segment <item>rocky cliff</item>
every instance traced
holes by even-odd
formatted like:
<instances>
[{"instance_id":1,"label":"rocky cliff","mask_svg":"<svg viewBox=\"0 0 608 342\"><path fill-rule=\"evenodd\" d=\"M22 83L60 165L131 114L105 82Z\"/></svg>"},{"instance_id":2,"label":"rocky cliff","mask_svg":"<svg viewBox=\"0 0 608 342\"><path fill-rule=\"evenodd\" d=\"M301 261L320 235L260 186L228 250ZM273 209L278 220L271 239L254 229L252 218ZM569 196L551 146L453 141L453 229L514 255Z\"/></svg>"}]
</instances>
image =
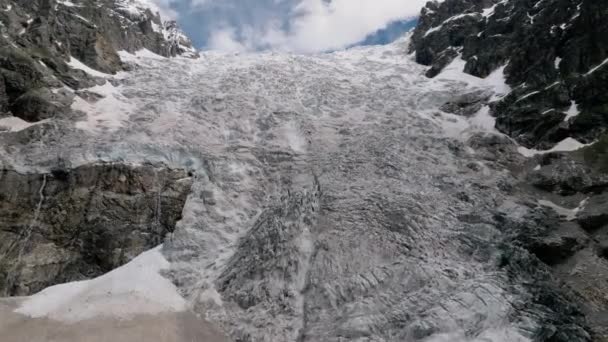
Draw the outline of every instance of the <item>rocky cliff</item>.
<instances>
[{"instance_id":1,"label":"rocky cliff","mask_svg":"<svg viewBox=\"0 0 608 342\"><path fill-rule=\"evenodd\" d=\"M564 284L563 291L572 293L594 334L593 340L607 341L606 318L608 314L608 303L604 295L608 278L608 262L606 250L608 234L608 179L606 159L606 135L608 109L608 2L589 0L447 0L429 2L422 10L418 27L414 31L410 46L417 62L430 67L426 72L427 77L439 77L448 66L493 83L505 81L509 88L503 96L490 96L484 93L467 94L445 104L441 110L461 116L472 116L487 105L498 130L525 147L544 151L520 149L529 159L516 167L519 181L514 193L520 198L532 199L557 214L558 218L527 219L524 224L503 223L503 230L510 231L518 245L526 249L547 265L551 277ZM569 153L550 152L571 139L591 146ZM551 338L559 339L558 334L547 333Z\"/></svg>"},{"instance_id":2,"label":"rocky cliff","mask_svg":"<svg viewBox=\"0 0 608 342\"><path fill-rule=\"evenodd\" d=\"M431 66L427 73L429 77L436 76L446 66L456 60L462 60L465 72L478 77L486 77L503 66L506 80L512 90L507 96L492 104L492 113L497 119L496 127L525 146L548 149L570 136L584 143L591 143L603 134L608 126L608 23L605 19L608 15L608 3L602 1L582 0L447 0L443 2L430 1L422 11L418 27L415 29L410 50L415 52L417 62Z\"/></svg>"},{"instance_id":3,"label":"rocky cliff","mask_svg":"<svg viewBox=\"0 0 608 342\"><path fill-rule=\"evenodd\" d=\"M34 122L58 116L63 117L69 116L73 95L69 92L60 90L64 87L74 90L90 87L104 82L82 70L88 67L103 73L113 74L125 68L117 52L122 51L134 52L144 48L163 56L174 56L179 55L193 57L197 55L190 41L179 29L174 21L162 22L158 13L153 13L148 5L142 0L109 0L99 1L87 0L69 1L53 0L17 1L1 0L0 5L0 88L0 115L17 117L29 122Z\"/></svg>"},{"instance_id":4,"label":"rocky cliff","mask_svg":"<svg viewBox=\"0 0 608 342\"><path fill-rule=\"evenodd\" d=\"M127 262L140 253L161 243L166 234L174 229L175 223L179 218L190 187L189 177L183 171L171 169L161 164L134 166L130 163L100 163L93 161L75 167L58 162L41 170L16 170L10 162L2 162L0 173L0 294L5 295L22 295L31 294L58 283L89 278L103 274ZM11 134L11 123L3 131L3 145L16 147L40 140L42 135L48 134L49 121L56 120L73 124L83 113L71 109L74 101L95 102L104 96L83 89L108 84L105 78L128 67L119 56L119 51L135 52L144 48L162 56L197 57L190 41L172 21L163 22L152 6L140 0L69 1L42 0L2 1L0 7L0 118L25 127L32 123L40 123L39 129ZM54 129L55 138L61 139L62 133Z\"/></svg>"},{"instance_id":5,"label":"rocky cliff","mask_svg":"<svg viewBox=\"0 0 608 342\"><path fill-rule=\"evenodd\" d=\"M161 165L149 165L133 166L121 164L92 164L70 169L57 168L49 173L24 174L5 169L0 174L0 268L0 295L28 295L55 284L91 278L104 274L126 263L139 254L162 243L166 235L174 230L176 221L180 219L185 200L190 191L191 179L184 171L167 169Z\"/></svg>"}]
</instances>

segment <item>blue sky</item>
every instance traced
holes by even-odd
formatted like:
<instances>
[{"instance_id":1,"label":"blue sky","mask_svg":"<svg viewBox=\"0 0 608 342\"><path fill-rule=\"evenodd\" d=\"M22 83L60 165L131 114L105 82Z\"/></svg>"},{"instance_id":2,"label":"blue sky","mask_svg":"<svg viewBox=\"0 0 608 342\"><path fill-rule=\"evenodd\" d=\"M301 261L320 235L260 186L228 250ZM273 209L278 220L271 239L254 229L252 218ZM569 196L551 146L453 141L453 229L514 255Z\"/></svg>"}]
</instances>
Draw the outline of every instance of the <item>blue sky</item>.
<instances>
[{"instance_id":1,"label":"blue sky","mask_svg":"<svg viewBox=\"0 0 608 342\"><path fill-rule=\"evenodd\" d=\"M350 46L362 44L383 44L393 40L412 27L419 12L426 0L153 0L164 9L165 16L175 16L185 32L191 37L198 48L232 51L263 50L267 49L308 53L341 49Z\"/></svg>"},{"instance_id":2,"label":"blue sky","mask_svg":"<svg viewBox=\"0 0 608 342\"><path fill-rule=\"evenodd\" d=\"M355 43L354 45L382 45L387 44L397 39L410 30L414 28L417 23L417 18L409 18L404 20L393 21L384 27L372 33L368 34L364 40Z\"/></svg>"}]
</instances>

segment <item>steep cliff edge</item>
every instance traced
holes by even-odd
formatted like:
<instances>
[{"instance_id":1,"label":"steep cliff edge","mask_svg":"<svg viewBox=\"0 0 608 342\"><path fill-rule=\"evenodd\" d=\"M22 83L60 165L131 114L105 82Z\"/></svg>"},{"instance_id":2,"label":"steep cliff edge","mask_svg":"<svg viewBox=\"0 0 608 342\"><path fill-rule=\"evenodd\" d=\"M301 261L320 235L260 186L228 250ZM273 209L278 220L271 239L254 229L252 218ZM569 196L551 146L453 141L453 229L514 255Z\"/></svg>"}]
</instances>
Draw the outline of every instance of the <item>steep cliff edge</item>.
<instances>
[{"instance_id":1,"label":"steep cliff edge","mask_svg":"<svg viewBox=\"0 0 608 342\"><path fill-rule=\"evenodd\" d=\"M55 284L92 278L106 273L126 263L139 254L162 243L166 235L174 230L176 222L181 218L181 213L192 183L191 179L184 171L168 169L162 165L149 165L133 166L115 163L87 165L72 169L56 169L49 173L24 174L4 169L0 173L0 295L29 295Z\"/></svg>"}]
</instances>

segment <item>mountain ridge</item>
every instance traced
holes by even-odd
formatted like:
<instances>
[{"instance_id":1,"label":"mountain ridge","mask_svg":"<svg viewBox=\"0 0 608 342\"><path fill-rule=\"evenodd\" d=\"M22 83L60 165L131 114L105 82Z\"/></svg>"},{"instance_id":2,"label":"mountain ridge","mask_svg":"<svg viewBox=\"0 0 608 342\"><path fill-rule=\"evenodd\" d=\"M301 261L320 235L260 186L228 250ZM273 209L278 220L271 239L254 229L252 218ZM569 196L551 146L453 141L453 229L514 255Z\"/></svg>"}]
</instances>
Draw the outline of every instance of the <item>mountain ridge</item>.
<instances>
[{"instance_id":1,"label":"mountain ridge","mask_svg":"<svg viewBox=\"0 0 608 342\"><path fill-rule=\"evenodd\" d=\"M426 75L433 77L454 60L461 57L465 62L464 71L474 76L485 77L503 65L507 82L513 90L509 95L492 105L492 115L497 118L497 128L528 148L549 149L567 137L572 137L583 143L595 142L605 131L608 126L606 113L608 68L602 68L608 60L608 25L604 19L608 13L606 3L589 0L447 0L442 2L431 1L422 9L419 23L413 34L410 50L416 53L416 62L432 66Z\"/></svg>"}]
</instances>

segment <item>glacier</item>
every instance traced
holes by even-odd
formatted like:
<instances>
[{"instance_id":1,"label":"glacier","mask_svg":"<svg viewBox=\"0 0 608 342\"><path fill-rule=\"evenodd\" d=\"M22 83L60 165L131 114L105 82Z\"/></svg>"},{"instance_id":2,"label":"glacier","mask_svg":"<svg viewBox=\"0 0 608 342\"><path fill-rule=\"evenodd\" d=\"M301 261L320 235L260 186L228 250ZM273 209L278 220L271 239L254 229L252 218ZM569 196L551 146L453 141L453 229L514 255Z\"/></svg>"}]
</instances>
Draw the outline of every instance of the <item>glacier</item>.
<instances>
[{"instance_id":1,"label":"glacier","mask_svg":"<svg viewBox=\"0 0 608 342\"><path fill-rule=\"evenodd\" d=\"M158 163L190 171L195 179L180 222L160 248L169 265L152 269L170 279L184 304L170 306L194 312L221 329L235 341L532 341L544 312L521 310L533 298L524 285L526 274L514 278L501 264L507 232L491 215L497 213L517 222L532 210L503 190L517 182L505 159L524 159L510 139L495 131L486 106L470 119L444 112L438 107L460 95L476 91L490 92L495 99L510 91L499 74L486 80L463 74L457 65L432 80L424 76L426 69L407 54L408 37L385 46L358 47L326 54L302 55L275 52L239 53L203 52L199 58L165 58L144 50L134 54L122 53L120 57L130 65L130 71L104 77L105 84L86 90L97 96L77 97L73 106L78 117L54 119L1 134L4 141L33 141L25 144L1 144L0 162L22 171L47 171L58 162L73 167L93 162ZM43 292L22 303L16 312L60 321L70 315L30 304ZM504 143L504 157L488 158L488 141ZM113 315L110 300L99 315ZM44 300L53 301L48 294L79 290L67 288L61 291L47 291ZM104 292L102 276L94 293ZM132 277L145 283L156 276ZM85 296L73 295L75 308ZM125 276L112 281L130 281L128 271ZM135 287L146 292L146 283Z\"/></svg>"}]
</instances>

